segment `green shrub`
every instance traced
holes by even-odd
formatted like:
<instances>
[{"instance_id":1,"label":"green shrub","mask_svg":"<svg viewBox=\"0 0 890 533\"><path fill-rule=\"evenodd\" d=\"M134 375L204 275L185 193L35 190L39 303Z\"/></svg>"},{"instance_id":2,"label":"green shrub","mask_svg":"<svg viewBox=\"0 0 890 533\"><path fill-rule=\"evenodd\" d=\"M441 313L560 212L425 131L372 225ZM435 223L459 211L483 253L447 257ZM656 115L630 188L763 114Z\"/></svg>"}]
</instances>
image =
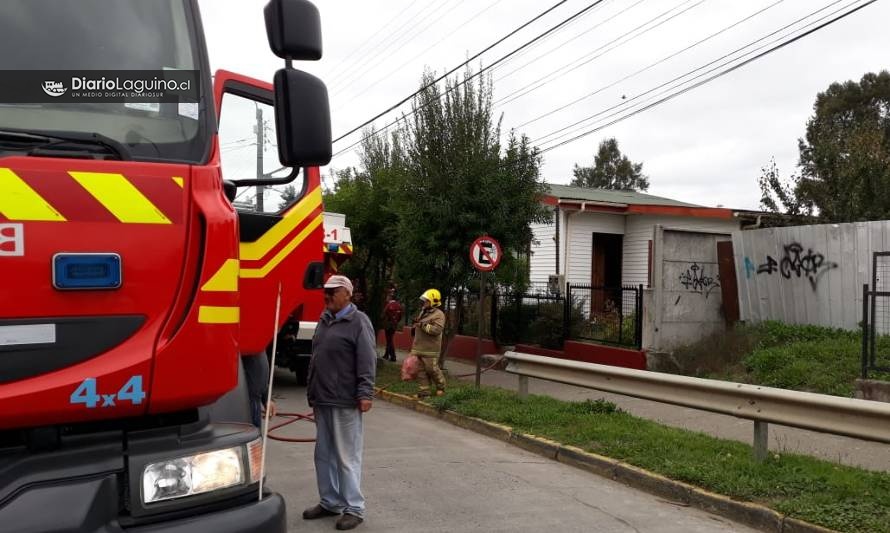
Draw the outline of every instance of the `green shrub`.
<instances>
[{"instance_id":1,"label":"green shrub","mask_svg":"<svg viewBox=\"0 0 890 533\"><path fill-rule=\"evenodd\" d=\"M807 325L791 325L778 322L765 322L750 326L741 326L703 339L697 343L675 350L674 355L682 374L755 384L787 389L850 397L855 389L855 380L860 376L862 332ZM878 354L890 354L890 337L884 336L877 339ZM874 374L880 380L882 374Z\"/></svg>"},{"instance_id":2,"label":"green shrub","mask_svg":"<svg viewBox=\"0 0 890 533\"><path fill-rule=\"evenodd\" d=\"M855 381L859 374L860 360L860 341L842 334L835 338L827 339L795 341L756 350L743 360L743 364L755 383L773 387L849 397L853 395Z\"/></svg>"},{"instance_id":3,"label":"green shrub","mask_svg":"<svg viewBox=\"0 0 890 533\"><path fill-rule=\"evenodd\" d=\"M527 343L531 341L529 333L532 324L539 315L539 306L536 304L526 304L516 305L515 300L505 299L504 304L498 309L497 328L497 341L507 344Z\"/></svg>"},{"instance_id":4,"label":"green shrub","mask_svg":"<svg viewBox=\"0 0 890 533\"><path fill-rule=\"evenodd\" d=\"M553 349L562 349L564 337L564 319L565 309L563 304L555 302L540 305L540 312L534 320L529 324L529 341L534 344L538 344L544 348Z\"/></svg>"}]
</instances>

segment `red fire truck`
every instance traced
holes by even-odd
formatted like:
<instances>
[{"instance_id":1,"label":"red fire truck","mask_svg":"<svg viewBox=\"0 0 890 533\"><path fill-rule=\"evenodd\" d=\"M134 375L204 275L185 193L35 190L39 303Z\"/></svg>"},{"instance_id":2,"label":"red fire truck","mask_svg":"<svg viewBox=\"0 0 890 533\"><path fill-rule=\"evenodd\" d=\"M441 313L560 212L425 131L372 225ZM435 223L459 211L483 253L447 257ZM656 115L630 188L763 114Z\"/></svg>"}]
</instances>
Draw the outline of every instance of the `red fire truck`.
<instances>
[{"instance_id":1,"label":"red fire truck","mask_svg":"<svg viewBox=\"0 0 890 533\"><path fill-rule=\"evenodd\" d=\"M285 532L285 505L279 494L259 491L261 440L249 417L241 357L259 356L292 311L315 319L321 312L320 288L324 277L322 202L318 167L331 159L331 138L327 91L321 80L293 68L293 62L321 58L320 20L317 9L307 0L271 0L264 10L270 48L286 63L269 84L221 70L211 76L197 0L77 0L6 0L0 4L0 38L4 83L41 75L48 101L0 100L0 530L14 532ZM221 163L220 122L237 115L238 101L271 108L282 175L238 179ZM101 71L193 72L198 96L192 101L62 101ZM301 198L281 213L237 213L232 204L240 188L300 182ZM277 299L283 312L275 324Z\"/></svg>"}]
</instances>

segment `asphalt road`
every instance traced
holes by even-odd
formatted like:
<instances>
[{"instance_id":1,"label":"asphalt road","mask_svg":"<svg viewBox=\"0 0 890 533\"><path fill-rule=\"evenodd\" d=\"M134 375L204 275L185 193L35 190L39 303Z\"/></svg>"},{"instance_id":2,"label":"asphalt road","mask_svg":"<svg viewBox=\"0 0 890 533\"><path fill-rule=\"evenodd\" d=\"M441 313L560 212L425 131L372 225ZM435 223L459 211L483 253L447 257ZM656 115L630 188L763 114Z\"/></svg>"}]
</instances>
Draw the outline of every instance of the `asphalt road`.
<instances>
[{"instance_id":1,"label":"asphalt road","mask_svg":"<svg viewBox=\"0 0 890 533\"><path fill-rule=\"evenodd\" d=\"M358 531L403 532L413 531L438 532L635 532L639 533L748 532L755 531L713 515L640 492L620 484L535 455L506 444L378 400L365 419L364 491L369 513ZM269 486L283 495L287 501L289 532L334 531L334 517L310 522L301 519L302 510L318 502L312 458L314 444L295 444L270 441L267 469ZM305 389L297 387L291 375L278 370L275 390L276 402L280 411L306 412ZM300 421L282 432L289 437L314 437L314 426Z\"/></svg>"}]
</instances>

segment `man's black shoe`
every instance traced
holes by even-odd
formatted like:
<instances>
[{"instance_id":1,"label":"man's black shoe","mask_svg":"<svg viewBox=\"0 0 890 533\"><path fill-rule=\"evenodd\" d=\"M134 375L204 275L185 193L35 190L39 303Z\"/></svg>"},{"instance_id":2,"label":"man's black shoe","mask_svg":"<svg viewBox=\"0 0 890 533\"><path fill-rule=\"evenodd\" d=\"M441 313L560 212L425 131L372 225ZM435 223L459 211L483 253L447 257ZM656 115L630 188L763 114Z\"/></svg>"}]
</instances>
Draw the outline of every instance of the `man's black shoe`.
<instances>
[{"instance_id":1,"label":"man's black shoe","mask_svg":"<svg viewBox=\"0 0 890 533\"><path fill-rule=\"evenodd\" d=\"M307 509L303 512L302 516L304 520L313 520L326 517L337 516L341 513L332 512L319 505L314 506L314 507Z\"/></svg>"},{"instance_id":2,"label":"man's black shoe","mask_svg":"<svg viewBox=\"0 0 890 533\"><path fill-rule=\"evenodd\" d=\"M350 530L355 528L362 524L363 519L351 514L345 514L336 522L336 530Z\"/></svg>"}]
</instances>

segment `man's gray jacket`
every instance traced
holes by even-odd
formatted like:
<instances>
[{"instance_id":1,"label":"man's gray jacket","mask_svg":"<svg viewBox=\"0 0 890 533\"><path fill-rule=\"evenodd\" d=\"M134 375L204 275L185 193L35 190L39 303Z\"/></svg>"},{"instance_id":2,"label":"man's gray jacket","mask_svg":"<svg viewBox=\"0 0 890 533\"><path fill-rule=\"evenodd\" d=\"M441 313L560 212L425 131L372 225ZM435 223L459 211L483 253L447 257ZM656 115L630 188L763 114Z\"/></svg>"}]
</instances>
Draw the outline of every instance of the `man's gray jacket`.
<instances>
[{"instance_id":1,"label":"man's gray jacket","mask_svg":"<svg viewBox=\"0 0 890 533\"><path fill-rule=\"evenodd\" d=\"M370 320L367 316L352 305L340 319L328 311L324 312L317 325L312 344L312 354L309 368L307 393L310 406L347 407L356 407L358 400L373 398L377 356L374 330Z\"/></svg>"}]
</instances>

